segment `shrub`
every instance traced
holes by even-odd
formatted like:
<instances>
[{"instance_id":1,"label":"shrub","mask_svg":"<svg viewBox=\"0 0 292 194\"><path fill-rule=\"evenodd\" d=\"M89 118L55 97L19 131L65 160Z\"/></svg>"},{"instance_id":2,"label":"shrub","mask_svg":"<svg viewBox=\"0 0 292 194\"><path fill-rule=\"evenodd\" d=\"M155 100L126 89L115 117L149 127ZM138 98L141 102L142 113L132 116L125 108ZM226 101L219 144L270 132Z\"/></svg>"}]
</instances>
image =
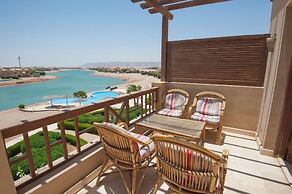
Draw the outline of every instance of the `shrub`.
<instances>
[{"instance_id":1,"label":"shrub","mask_svg":"<svg viewBox=\"0 0 292 194\"><path fill-rule=\"evenodd\" d=\"M23 144L22 140L21 142L19 142L7 148L7 154L9 158L12 158L22 151L20 149L21 144Z\"/></svg>"},{"instance_id":2,"label":"shrub","mask_svg":"<svg viewBox=\"0 0 292 194\"><path fill-rule=\"evenodd\" d=\"M75 122L69 121L65 121L64 124L66 130L75 130L74 123ZM80 131L81 131L90 127L92 127L92 125L87 123L78 123L79 132Z\"/></svg>"},{"instance_id":3,"label":"shrub","mask_svg":"<svg viewBox=\"0 0 292 194\"><path fill-rule=\"evenodd\" d=\"M76 146L76 137L72 135L68 134L66 136L66 142L67 142L71 145ZM80 145L81 147L87 144L87 142L85 140L81 139L80 140Z\"/></svg>"},{"instance_id":4,"label":"shrub","mask_svg":"<svg viewBox=\"0 0 292 194\"><path fill-rule=\"evenodd\" d=\"M97 134L97 132L93 125L91 125L95 122L97 122L102 123L104 120L104 110L100 110L93 112L82 115L78 117L78 125L79 131L86 130L84 129L91 128L88 132L89 133L93 134ZM145 110L139 109L133 110L132 108L133 111L130 110L129 117L130 120L132 120L140 116ZM64 125L66 130L75 130L74 123L74 119L69 119L64 121ZM124 119L126 118L125 111L124 110L121 116L123 120ZM118 109L114 109L115 111Z\"/></svg>"},{"instance_id":5,"label":"shrub","mask_svg":"<svg viewBox=\"0 0 292 194\"><path fill-rule=\"evenodd\" d=\"M25 107L25 105L23 104L19 104L18 107L20 109L24 109Z\"/></svg>"},{"instance_id":6,"label":"shrub","mask_svg":"<svg viewBox=\"0 0 292 194\"><path fill-rule=\"evenodd\" d=\"M48 164L46 153L46 150L44 142L43 132L39 132L35 134L30 136L30 143L32 154L33 161L34 165L36 168L40 168ZM14 180L16 180L20 178L25 175L30 173L29 170L28 164L26 160L12 164L11 166L11 170ZM23 141L21 141L7 148L7 152L9 159L13 159L17 155L21 153L25 154L25 147ZM59 145L52 147L51 152L52 161L62 157L63 155L63 149L62 145ZM53 132L49 131L48 134L49 138L49 142L52 143L60 139L61 139L61 134L57 132ZM67 134L66 137L66 142L74 146L76 146L75 136ZM82 146L88 143L84 140L80 138L80 145Z\"/></svg>"}]
</instances>

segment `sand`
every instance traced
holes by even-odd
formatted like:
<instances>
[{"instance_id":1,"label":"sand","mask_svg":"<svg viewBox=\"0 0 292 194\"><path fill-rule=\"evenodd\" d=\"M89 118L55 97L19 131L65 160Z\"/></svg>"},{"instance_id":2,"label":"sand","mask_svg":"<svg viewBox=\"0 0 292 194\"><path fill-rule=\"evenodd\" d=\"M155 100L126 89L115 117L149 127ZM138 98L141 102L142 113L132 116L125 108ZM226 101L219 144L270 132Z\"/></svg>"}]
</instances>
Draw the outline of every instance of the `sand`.
<instances>
[{"instance_id":1,"label":"sand","mask_svg":"<svg viewBox=\"0 0 292 194\"><path fill-rule=\"evenodd\" d=\"M126 81L126 83L120 85L116 85L118 88L119 89L125 90L129 84L133 84L142 86L142 90L151 88L151 84L154 82L160 82L160 79L152 77L152 76L143 75L136 73L110 73L98 72L94 72L95 75L98 76L112 77L122 79Z\"/></svg>"},{"instance_id":2,"label":"sand","mask_svg":"<svg viewBox=\"0 0 292 194\"><path fill-rule=\"evenodd\" d=\"M33 83L45 81L52 80L57 78L56 76L48 75L41 77L35 77L21 78L18 80L13 79L8 81L0 82L0 87L10 86L15 85L31 83Z\"/></svg>"}]
</instances>

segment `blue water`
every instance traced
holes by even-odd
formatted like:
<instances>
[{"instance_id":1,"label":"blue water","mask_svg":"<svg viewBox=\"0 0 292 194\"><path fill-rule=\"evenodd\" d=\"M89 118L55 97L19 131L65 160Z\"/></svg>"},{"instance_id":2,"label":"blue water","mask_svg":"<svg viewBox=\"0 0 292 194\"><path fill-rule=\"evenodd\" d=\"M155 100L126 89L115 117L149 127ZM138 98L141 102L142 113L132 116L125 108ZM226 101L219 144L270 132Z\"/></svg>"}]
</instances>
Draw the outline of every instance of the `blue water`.
<instances>
[{"instance_id":1,"label":"blue water","mask_svg":"<svg viewBox=\"0 0 292 194\"><path fill-rule=\"evenodd\" d=\"M119 96L119 93L115 92L107 91L101 91L99 92L95 92L91 94L91 95L84 99L82 100L86 100L81 102L82 105L87 105L98 102L99 101L109 98L113 98ZM75 103L80 103L76 100L78 100L78 98L57 98L52 100L52 104L59 105L63 105Z\"/></svg>"},{"instance_id":2,"label":"blue water","mask_svg":"<svg viewBox=\"0 0 292 194\"><path fill-rule=\"evenodd\" d=\"M43 82L27 84L23 84L12 86L4 87L0 87L0 110L3 110L17 107L19 103L20 104L26 104L26 105L39 102L47 101L48 100L43 98L46 96L57 95L73 95L73 93L79 90L90 91L95 91L104 90L107 86L111 86L121 84L125 82L121 79L106 77L102 77L94 76L91 71L81 70L70 70L68 71L50 73L47 74L57 76L57 79Z\"/></svg>"}]
</instances>

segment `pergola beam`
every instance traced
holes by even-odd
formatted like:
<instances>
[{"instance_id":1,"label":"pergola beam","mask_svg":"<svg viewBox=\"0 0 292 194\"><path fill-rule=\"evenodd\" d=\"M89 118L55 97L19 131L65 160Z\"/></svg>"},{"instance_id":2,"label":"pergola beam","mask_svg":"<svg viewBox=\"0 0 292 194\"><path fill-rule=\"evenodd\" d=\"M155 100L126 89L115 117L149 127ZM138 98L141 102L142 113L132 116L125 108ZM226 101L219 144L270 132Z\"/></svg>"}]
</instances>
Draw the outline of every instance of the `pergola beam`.
<instances>
[{"instance_id":1,"label":"pergola beam","mask_svg":"<svg viewBox=\"0 0 292 194\"><path fill-rule=\"evenodd\" d=\"M147 4L153 7L152 10L155 10L157 14L159 12L168 19L171 20L173 19L173 15L170 13L168 9L158 4L156 1L152 0L144 0Z\"/></svg>"},{"instance_id":2,"label":"pergola beam","mask_svg":"<svg viewBox=\"0 0 292 194\"><path fill-rule=\"evenodd\" d=\"M191 0L193 1L188 1L180 3L173 4L165 6L163 7L165 8L170 11L170 10L174 10L190 7L198 6L208 4L218 3L228 1L232 1L230 0ZM149 8L149 13L153 14L158 13L155 9L151 8L150 10Z\"/></svg>"},{"instance_id":3,"label":"pergola beam","mask_svg":"<svg viewBox=\"0 0 292 194\"><path fill-rule=\"evenodd\" d=\"M187 0L162 0L158 1L158 4L161 5L166 5L174 3L186 1ZM140 6L142 9L148 9L153 7L146 3L141 3Z\"/></svg>"}]
</instances>

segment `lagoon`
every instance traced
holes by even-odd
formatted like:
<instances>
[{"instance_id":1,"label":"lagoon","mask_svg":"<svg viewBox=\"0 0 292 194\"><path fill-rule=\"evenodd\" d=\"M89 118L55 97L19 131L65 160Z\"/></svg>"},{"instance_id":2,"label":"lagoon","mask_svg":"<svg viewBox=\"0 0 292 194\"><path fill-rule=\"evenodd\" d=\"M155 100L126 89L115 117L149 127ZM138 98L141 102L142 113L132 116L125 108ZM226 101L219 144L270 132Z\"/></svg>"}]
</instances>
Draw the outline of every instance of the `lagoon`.
<instances>
[{"instance_id":1,"label":"lagoon","mask_svg":"<svg viewBox=\"0 0 292 194\"><path fill-rule=\"evenodd\" d=\"M11 86L4 87L0 87L0 111L12 108L16 108L20 104L25 104L27 105L40 102L47 101L43 98L46 96L55 95L71 95L75 92L79 90L90 91L97 91L104 90L108 86L118 85L124 83L124 81L120 79L109 77L100 77L93 75L93 71L85 70L68 70L64 71L51 73L46 73L49 75L53 75L57 77L57 79L43 82Z\"/></svg>"}]
</instances>

